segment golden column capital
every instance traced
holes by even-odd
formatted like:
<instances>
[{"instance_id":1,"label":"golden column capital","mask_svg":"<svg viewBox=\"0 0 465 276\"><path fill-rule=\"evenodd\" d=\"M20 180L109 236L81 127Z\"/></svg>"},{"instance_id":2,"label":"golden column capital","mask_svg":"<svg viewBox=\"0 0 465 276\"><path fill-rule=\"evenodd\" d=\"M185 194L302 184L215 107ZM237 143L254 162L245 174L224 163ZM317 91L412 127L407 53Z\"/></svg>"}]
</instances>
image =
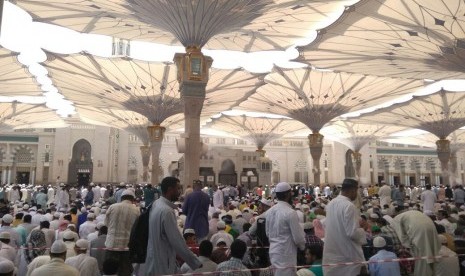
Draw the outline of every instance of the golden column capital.
<instances>
[{"instance_id":1,"label":"golden column capital","mask_svg":"<svg viewBox=\"0 0 465 276\"><path fill-rule=\"evenodd\" d=\"M151 125L153 126L148 126L147 128L151 142L158 142L163 141L164 135L166 128L159 125Z\"/></svg>"}]
</instances>

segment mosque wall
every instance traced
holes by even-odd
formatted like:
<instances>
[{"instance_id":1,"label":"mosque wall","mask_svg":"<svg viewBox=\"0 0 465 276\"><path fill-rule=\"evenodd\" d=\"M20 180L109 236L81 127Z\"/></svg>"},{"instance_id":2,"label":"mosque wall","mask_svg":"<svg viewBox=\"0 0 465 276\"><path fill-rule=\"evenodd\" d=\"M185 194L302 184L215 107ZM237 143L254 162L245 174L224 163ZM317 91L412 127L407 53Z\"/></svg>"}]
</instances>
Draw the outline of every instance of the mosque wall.
<instances>
[{"instance_id":1,"label":"mosque wall","mask_svg":"<svg viewBox=\"0 0 465 276\"><path fill-rule=\"evenodd\" d=\"M102 126L92 126L80 124L71 124L69 128L55 129L26 129L0 135L0 178L2 182L8 182L8 174L10 182L18 181L17 177L26 182L34 180L36 184L56 182L56 178L60 175L60 182L66 182L68 178L68 165L72 158L74 144L83 138L91 144L92 182L119 182L124 181L141 182L143 170L140 148L142 144L137 137L124 131ZM379 142L375 142L364 146L361 151L362 163L360 183L364 185L378 182L382 179L389 183L418 184L439 184L441 180L441 172L435 149ZM284 181L292 183L313 183L313 165L306 138L298 139L287 138L273 141L265 148L267 156L273 165L270 171L257 178L262 185ZM244 140L226 137L203 136L203 140L210 150L201 157L201 167L213 169L216 184L219 180L224 160L230 160L234 165L236 184L240 184L244 176L253 176L248 171L260 172L260 158L253 143ZM321 170L321 183L338 184L345 178L346 155L349 148L337 142L325 140L320 166ZM160 156L160 163L164 177L175 171L182 156L177 150L175 140L178 134L166 134ZM455 166L455 173L451 178L452 183L464 184L465 150L457 151L455 164L450 164L451 169Z\"/></svg>"}]
</instances>

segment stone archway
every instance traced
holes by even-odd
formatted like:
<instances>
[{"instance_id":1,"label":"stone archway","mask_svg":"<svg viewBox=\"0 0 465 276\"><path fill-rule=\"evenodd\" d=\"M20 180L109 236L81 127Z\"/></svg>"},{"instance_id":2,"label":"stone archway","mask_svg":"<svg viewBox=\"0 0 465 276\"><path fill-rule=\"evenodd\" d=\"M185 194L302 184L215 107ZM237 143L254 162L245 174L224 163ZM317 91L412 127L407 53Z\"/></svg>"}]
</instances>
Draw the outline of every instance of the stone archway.
<instances>
[{"instance_id":1,"label":"stone archway","mask_svg":"<svg viewBox=\"0 0 465 276\"><path fill-rule=\"evenodd\" d=\"M220 183L223 185L229 185L236 186L237 182L237 174L235 170L235 165L233 161L229 159L227 159L222 162L221 169L219 173L219 178L218 183Z\"/></svg>"},{"instance_id":2,"label":"stone archway","mask_svg":"<svg viewBox=\"0 0 465 276\"><path fill-rule=\"evenodd\" d=\"M82 186L86 186L92 181L93 171L93 164L91 156L91 145L88 141L84 139L80 139L74 144L72 152L72 158L69 163L68 172L68 184L72 184Z\"/></svg>"}]
</instances>

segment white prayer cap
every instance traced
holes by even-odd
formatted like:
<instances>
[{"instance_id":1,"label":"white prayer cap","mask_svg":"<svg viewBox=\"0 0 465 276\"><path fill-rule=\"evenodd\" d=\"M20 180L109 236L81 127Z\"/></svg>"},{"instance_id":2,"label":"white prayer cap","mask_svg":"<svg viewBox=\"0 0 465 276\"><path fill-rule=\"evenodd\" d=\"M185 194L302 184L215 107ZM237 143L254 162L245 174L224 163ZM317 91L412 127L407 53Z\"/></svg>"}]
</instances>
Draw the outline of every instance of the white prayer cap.
<instances>
[{"instance_id":1,"label":"white prayer cap","mask_svg":"<svg viewBox=\"0 0 465 276\"><path fill-rule=\"evenodd\" d=\"M5 214L2 218L2 222L9 224L13 222L13 216L12 216L9 214Z\"/></svg>"},{"instance_id":2,"label":"white prayer cap","mask_svg":"<svg viewBox=\"0 0 465 276\"><path fill-rule=\"evenodd\" d=\"M323 219L325 219L325 216L321 215L317 215L316 218L317 219L321 221Z\"/></svg>"},{"instance_id":3,"label":"white prayer cap","mask_svg":"<svg viewBox=\"0 0 465 276\"><path fill-rule=\"evenodd\" d=\"M191 228L188 228L184 230L184 234L194 234L195 236L195 230Z\"/></svg>"},{"instance_id":4,"label":"white prayer cap","mask_svg":"<svg viewBox=\"0 0 465 276\"><path fill-rule=\"evenodd\" d=\"M378 236L374 238L373 242L373 246L376 248L382 248L386 246L386 242L384 238L379 236Z\"/></svg>"},{"instance_id":5,"label":"white prayer cap","mask_svg":"<svg viewBox=\"0 0 465 276\"><path fill-rule=\"evenodd\" d=\"M281 182L276 185L275 192L285 192L291 190L291 186L286 182Z\"/></svg>"},{"instance_id":6,"label":"white prayer cap","mask_svg":"<svg viewBox=\"0 0 465 276\"><path fill-rule=\"evenodd\" d=\"M301 203L297 203L295 206L296 209L300 209L301 207Z\"/></svg>"},{"instance_id":7,"label":"white prayer cap","mask_svg":"<svg viewBox=\"0 0 465 276\"><path fill-rule=\"evenodd\" d=\"M372 213L371 215L370 213L370 218L375 219L379 219L379 217L376 213Z\"/></svg>"},{"instance_id":8,"label":"white prayer cap","mask_svg":"<svg viewBox=\"0 0 465 276\"><path fill-rule=\"evenodd\" d=\"M404 203L404 207L409 207L409 203Z\"/></svg>"},{"instance_id":9,"label":"white prayer cap","mask_svg":"<svg viewBox=\"0 0 465 276\"><path fill-rule=\"evenodd\" d=\"M0 272L1 274L5 274L13 272L15 268L14 264L10 260L4 259L1 261L0 262Z\"/></svg>"},{"instance_id":10,"label":"white prayer cap","mask_svg":"<svg viewBox=\"0 0 465 276\"><path fill-rule=\"evenodd\" d=\"M53 216L55 218L60 218L60 213L59 212L55 212Z\"/></svg>"},{"instance_id":11,"label":"white prayer cap","mask_svg":"<svg viewBox=\"0 0 465 276\"><path fill-rule=\"evenodd\" d=\"M460 209L465 210L465 205L461 205L460 208Z\"/></svg>"},{"instance_id":12,"label":"white prayer cap","mask_svg":"<svg viewBox=\"0 0 465 276\"><path fill-rule=\"evenodd\" d=\"M83 239L80 239L76 241L75 246L81 249L88 249L89 245L89 242L87 240Z\"/></svg>"},{"instance_id":13,"label":"white prayer cap","mask_svg":"<svg viewBox=\"0 0 465 276\"><path fill-rule=\"evenodd\" d=\"M0 235L0 239L11 239L11 234L9 232L3 231L5 232L1 232Z\"/></svg>"},{"instance_id":14,"label":"white prayer cap","mask_svg":"<svg viewBox=\"0 0 465 276\"><path fill-rule=\"evenodd\" d=\"M131 195L129 196L135 197L135 194L133 190L131 189L127 189L123 191L122 196L127 195Z\"/></svg>"},{"instance_id":15,"label":"white prayer cap","mask_svg":"<svg viewBox=\"0 0 465 276\"><path fill-rule=\"evenodd\" d=\"M28 204L24 204L26 205L23 205L23 210L28 210L29 209L29 205Z\"/></svg>"},{"instance_id":16,"label":"white prayer cap","mask_svg":"<svg viewBox=\"0 0 465 276\"><path fill-rule=\"evenodd\" d=\"M50 253L59 254L63 253L67 251L67 247L65 243L61 240L56 240L52 245L50 251Z\"/></svg>"},{"instance_id":17,"label":"white prayer cap","mask_svg":"<svg viewBox=\"0 0 465 276\"><path fill-rule=\"evenodd\" d=\"M302 204L301 207L302 210L309 209L310 209L309 205L305 204Z\"/></svg>"},{"instance_id":18,"label":"white prayer cap","mask_svg":"<svg viewBox=\"0 0 465 276\"><path fill-rule=\"evenodd\" d=\"M87 217L87 219L95 219L95 214L91 213L89 213Z\"/></svg>"},{"instance_id":19,"label":"white prayer cap","mask_svg":"<svg viewBox=\"0 0 465 276\"><path fill-rule=\"evenodd\" d=\"M225 229L226 227L225 222L223 221L219 221L217 224L217 228L220 229Z\"/></svg>"},{"instance_id":20,"label":"white prayer cap","mask_svg":"<svg viewBox=\"0 0 465 276\"><path fill-rule=\"evenodd\" d=\"M260 202L263 204L269 206L270 208L273 204L271 201L271 200L266 199L262 198Z\"/></svg>"},{"instance_id":21,"label":"white prayer cap","mask_svg":"<svg viewBox=\"0 0 465 276\"><path fill-rule=\"evenodd\" d=\"M440 234L439 233L438 237L441 244L447 244L447 239L444 235Z\"/></svg>"},{"instance_id":22,"label":"white prayer cap","mask_svg":"<svg viewBox=\"0 0 465 276\"><path fill-rule=\"evenodd\" d=\"M105 223L103 222L98 222L96 225L96 229L99 230L104 226L105 226Z\"/></svg>"},{"instance_id":23,"label":"white prayer cap","mask_svg":"<svg viewBox=\"0 0 465 276\"><path fill-rule=\"evenodd\" d=\"M314 227L312 222L306 222L305 224L304 222L303 229L306 230L313 229L313 227Z\"/></svg>"},{"instance_id":24,"label":"white prayer cap","mask_svg":"<svg viewBox=\"0 0 465 276\"><path fill-rule=\"evenodd\" d=\"M388 214L388 210L386 209L382 209L381 212L381 214L386 215Z\"/></svg>"},{"instance_id":25,"label":"white prayer cap","mask_svg":"<svg viewBox=\"0 0 465 276\"><path fill-rule=\"evenodd\" d=\"M64 231L63 234L63 239L69 240L74 239L74 235L72 231L70 230L66 230L68 231Z\"/></svg>"},{"instance_id":26,"label":"white prayer cap","mask_svg":"<svg viewBox=\"0 0 465 276\"><path fill-rule=\"evenodd\" d=\"M81 213L87 212L87 209L84 207L81 208Z\"/></svg>"},{"instance_id":27,"label":"white prayer cap","mask_svg":"<svg viewBox=\"0 0 465 276\"><path fill-rule=\"evenodd\" d=\"M392 224L393 220L394 221L392 217L388 215L384 215L383 218L390 224Z\"/></svg>"}]
</instances>

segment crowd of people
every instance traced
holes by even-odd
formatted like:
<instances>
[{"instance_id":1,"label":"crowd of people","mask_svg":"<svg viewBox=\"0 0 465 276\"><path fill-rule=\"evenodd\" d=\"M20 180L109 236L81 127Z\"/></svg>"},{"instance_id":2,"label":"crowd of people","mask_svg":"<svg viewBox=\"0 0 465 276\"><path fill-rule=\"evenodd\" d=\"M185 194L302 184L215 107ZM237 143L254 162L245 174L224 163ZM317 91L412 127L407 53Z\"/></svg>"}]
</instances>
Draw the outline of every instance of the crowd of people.
<instances>
[{"instance_id":1,"label":"crowd of people","mask_svg":"<svg viewBox=\"0 0 465 276\"><path fill-rule=\"evenodd\" d=\"M241 187L214 185L206 188L199 180L184 189L177 178L165 177L159 186L118 184L114 186L90 185L78 188L59 183L55 186L5 185L0 189L0 275L38 276L47 275L72 275L95 276L99 275L148 276L181 274L240 275L326 275L413 275L417 276L442 275L451 276L464 274L462 263L465 251L465 192L461 186L450 187L426 185L422 187L386 184L362 186L355 179L346 179L338 186L292 186L285 182L270 186L259 186L250 191Z\"/></svg>"}]
</instances>

